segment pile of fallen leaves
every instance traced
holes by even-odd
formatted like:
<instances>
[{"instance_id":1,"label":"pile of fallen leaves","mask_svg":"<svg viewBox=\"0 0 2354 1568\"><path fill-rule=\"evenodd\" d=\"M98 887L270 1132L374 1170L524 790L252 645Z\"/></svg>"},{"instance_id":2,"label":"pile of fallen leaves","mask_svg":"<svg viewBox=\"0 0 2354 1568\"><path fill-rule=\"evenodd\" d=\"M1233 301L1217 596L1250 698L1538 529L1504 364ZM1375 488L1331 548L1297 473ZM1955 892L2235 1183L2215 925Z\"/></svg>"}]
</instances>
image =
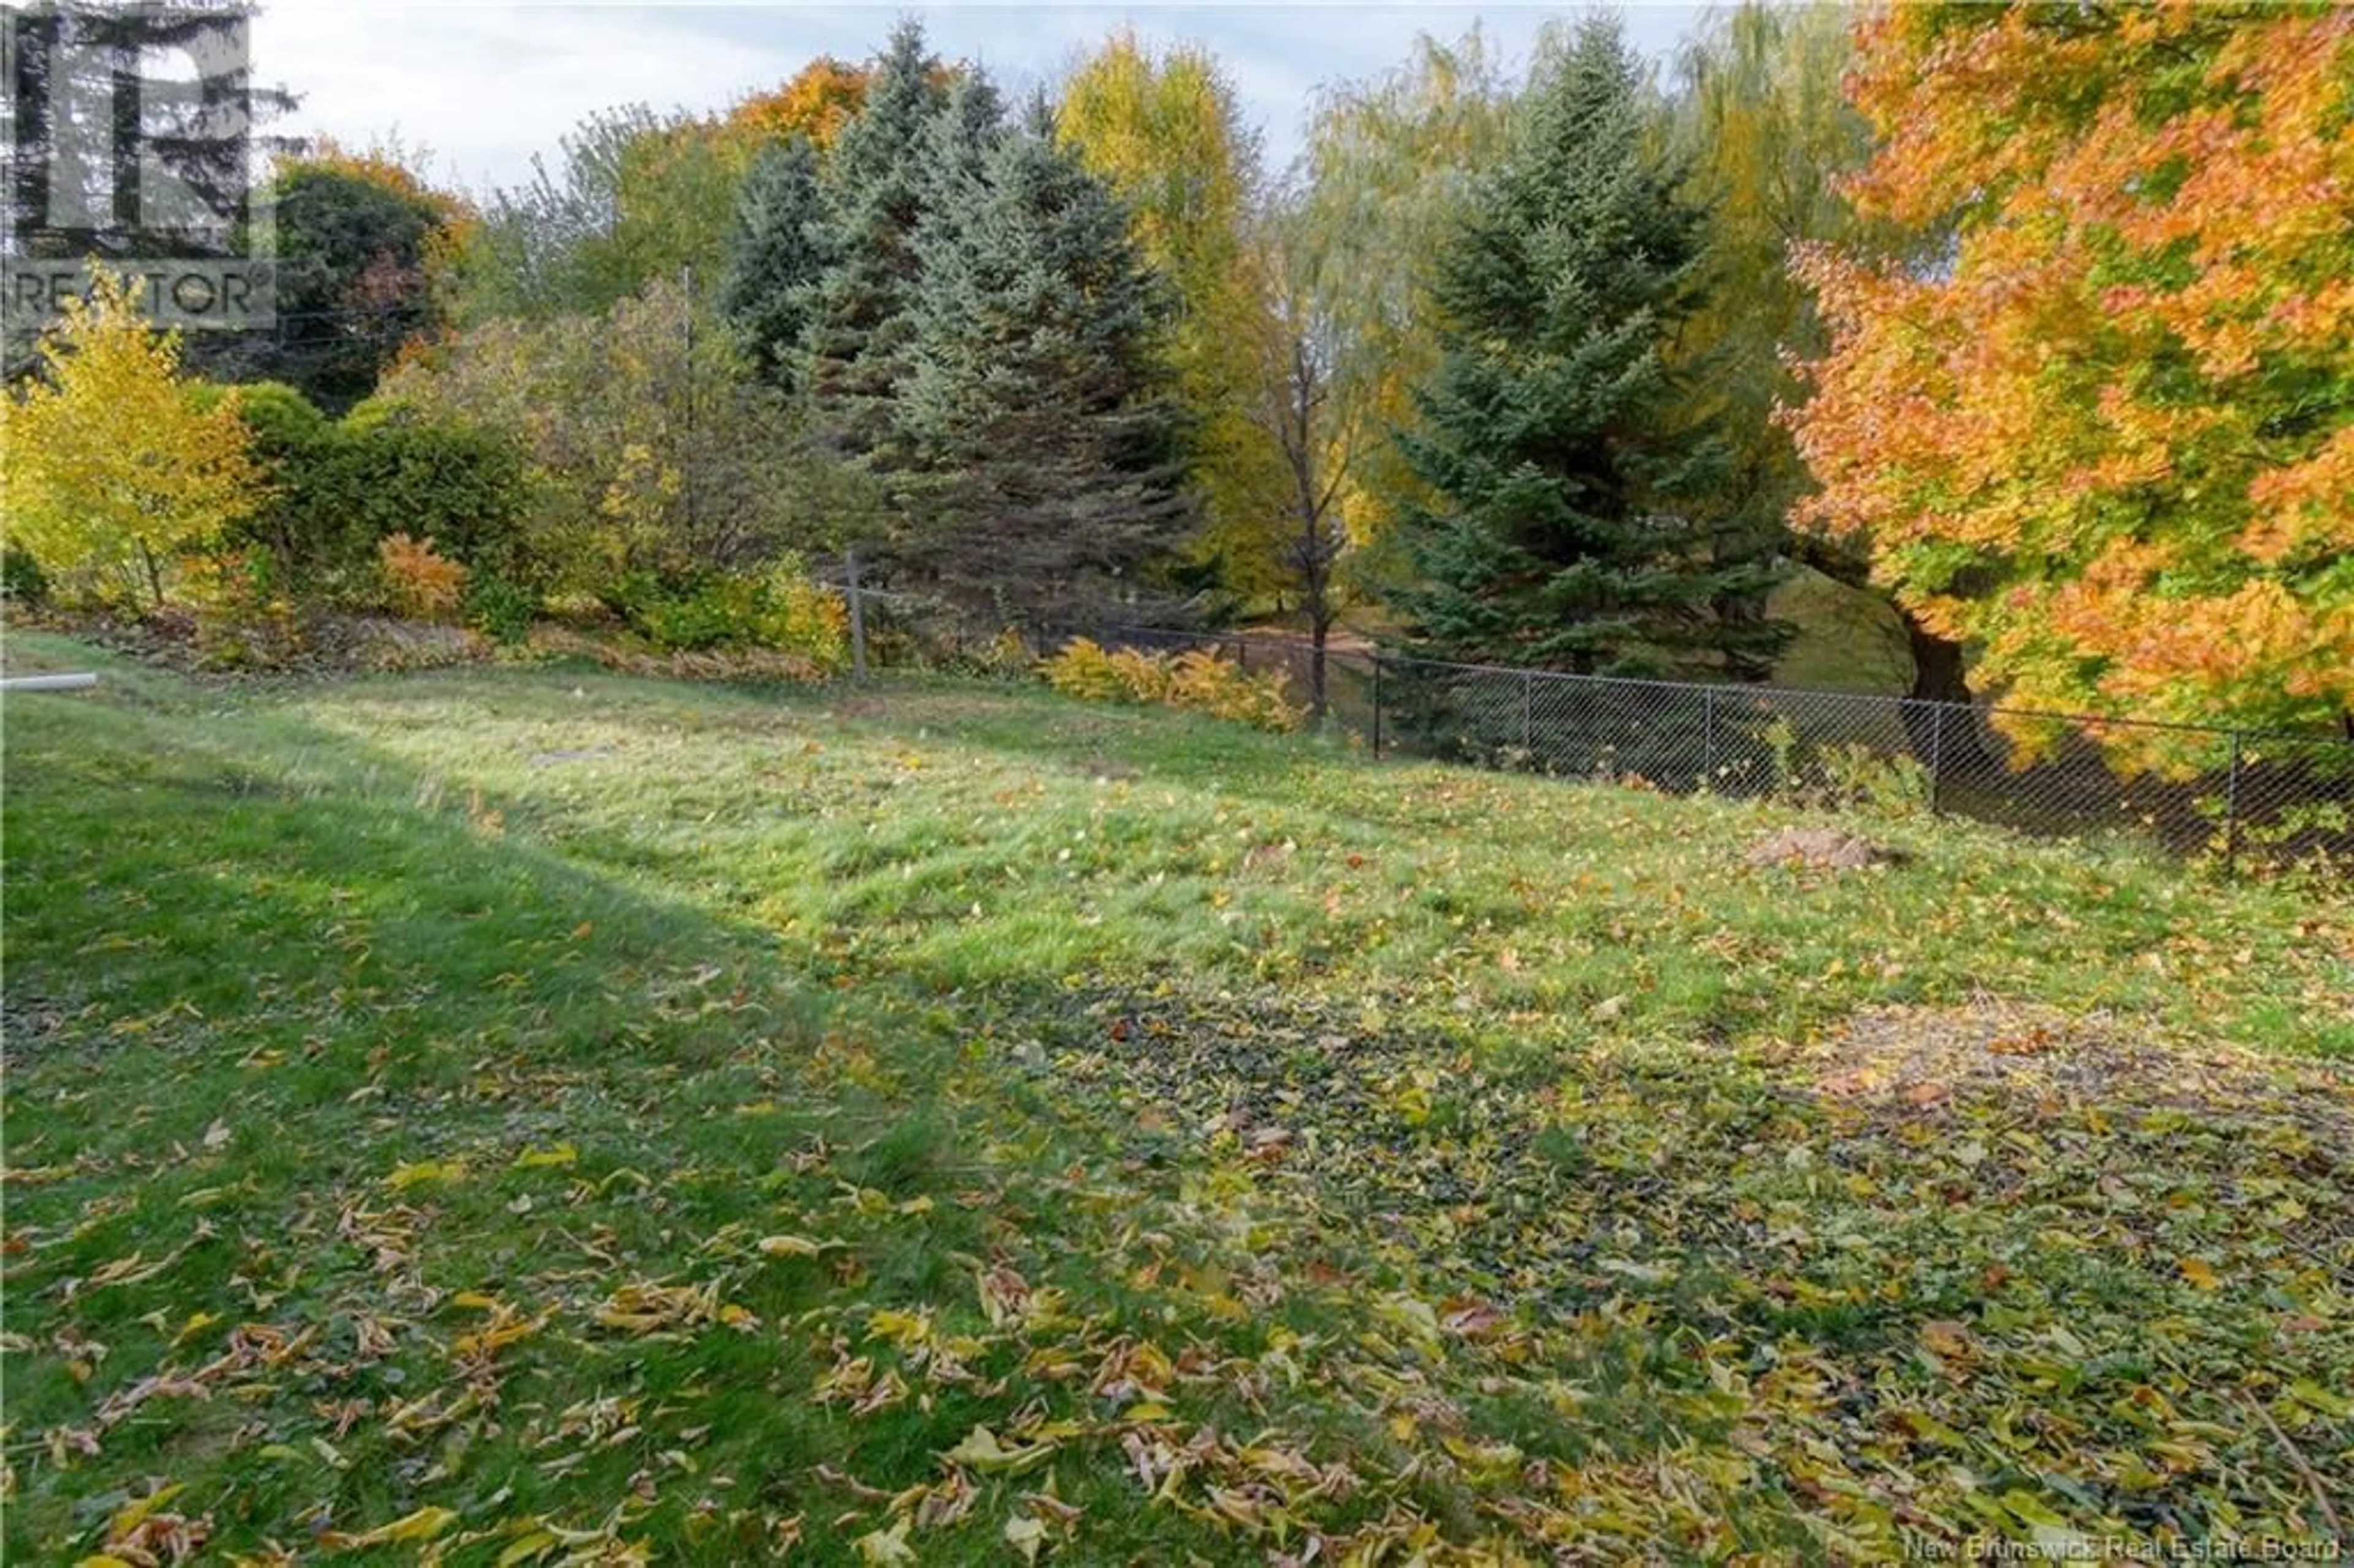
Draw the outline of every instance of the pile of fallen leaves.
<instances>
[{"instance_id":1,"label":"pile of fallen leaves","mask_svg":"<svg viewBox=\"0 0 2354 1568\"><path fill-rule=\"evenodd\" d=\"M1055 1060L1057 1075L1129 1118L1134 1159L1159 1165L1209 1159L1253 1194L1299 1215L1285 1236L1302 1276L1353 1279L1371 1261L1423 1292L1395 1308L1441 1347L1467 1322L1514 1347L1507 1365L1450 1367L1445 1383L1547 1406L1562 1489L1591 1482L1591 1454L1625 1449L1619 1422L1691 1446L1696 1474L1662 1491L1625 1498L1646 1539L1692 1539L1679 1499L1736 1511L1760 1484L1798 1501L1819 1544L1865 1559L1894 1554L1905 1535L1946 1542L2005 1531L2058 1543L2110 1536L2197 1541L2244 1534L2313 1539L2354 1467L2354 1092L2343 1069L2168 1045L2044 1010L2001 1006L1869 1013L1801 1049L1719 1053L1614 1040L1508 1072L1468 1048L1268 997L1203 1009L1165 1000L1105 999ZM1367 1419L1391 1420L1397 1407L1368 1397Z\"/></svg>"}]
</instances>

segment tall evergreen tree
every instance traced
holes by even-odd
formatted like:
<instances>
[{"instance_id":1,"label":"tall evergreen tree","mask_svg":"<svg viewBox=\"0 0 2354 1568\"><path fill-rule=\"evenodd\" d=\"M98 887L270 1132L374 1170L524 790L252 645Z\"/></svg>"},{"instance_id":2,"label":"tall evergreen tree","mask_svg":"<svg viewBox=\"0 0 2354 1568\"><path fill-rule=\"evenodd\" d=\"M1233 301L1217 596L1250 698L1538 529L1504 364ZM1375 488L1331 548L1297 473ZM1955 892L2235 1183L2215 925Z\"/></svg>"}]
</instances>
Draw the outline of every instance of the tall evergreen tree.
<instances>
[{"instance_id":1,"label":"tall evergreen tree","mask_svg":"<svg viewBox=\"0 0 2354 1568\"><path fill-rule=\"evenodd\" d=\"M984 70L966 70L949 86L941 111L930 126L921 164L921 196L928 212L954 198L971 179L985 178L988 162L1008 131L1003 97Z\"/></svg>"},{"instance_id":2,"label":"tall evergreen tree","mask_svg":"<svg viewBox=\"0 0 2354 1568\"><path fill-rule=\"evenodd\" d=\"M898 509L917 503L917 493L931 488L924 473L937 457L916 433L902 407L912 379L942 342L939 330L925 331L921 318L926 281L938 265L960 260L976 192L987 187L991 160L1009 132L1003 98L985 71L971 69L957 77L927 129L917 163L919 217L909 244L917 272L903 328L890 337L888 365L877 365L878 376L890 384L895 400L887 421L863 455L867 466L885 479L885 490ZM898 529L903 545L911 529Z\"/></svg>"},{"instance_id":3,"label":"tall evergreen tree","mask_svg":"<svg viewBox=\"0 0 2354 1568\"><path fill-rule=\"evenodd\" d=\"M907 566L943 585L989 583L999 611L1035 612L1130 581L1147 560L1181 542L1196 512L1183 482L1180 421L1169 373L1155 354L1166 294L1137 249L1126 208L1056 136L1044 100L978 161L943 164L938 202L916 233L921 276L914 304L911 367L896 412L900 449L908 457L909 524L898 548Z\"/></svg>"},{"instance_id":4,"label":"tall evergreen tree","mask_svg":"<svg viewBox=\"0 0 2354 1568\"><path fill-rule=\"evenodd\" d=\"M764 149L749 172L738 197L727 245L727 261L719 296L720 308L757 377L783 391L796 390L801 376L801 340L832 257L815 150L806 138L797 135Z\"/></svg>"},{"instance_id":5,"label":"tall evergreen tree","mask_svg":"<svg viewBox=\"0 0 2354 1568\"><path fill-rule=\"evenodd\" d=\"M1699 215L1676 196L1677 175L1649 154L1642 70L1614 21L1587 21L1528 90L1511 147L1436 260L1430 291L1440 320L1441 362L1416 393L1418 423L1401 444L1432 499L1408 508L1407 525L1420 580L1396 596L1426 646L1451 656L1607 673L1718 671L1754 675L1787 633L1755 609L1776 575L1768 541L1720 500L1729 453L1712 425L1693 422L1661 354L1690 301L1701 244Z\"/></svg>"},{"instance_id":6,"label":"tall evergreen tree","mask_svg":"<svg viewBox=\"0 0 2354 1568\"><path fill-rule=\"evenodd\" d=\"M946 101L942 68L927 51L920 24L905 20L894 29L884 55L875 62L866 100L834 147L827 171L828 240L836 260L817 281L803 334L803 360L817 424L839 450L857 458L871 452L888 433L918 267L912 238L924 208L929 127Z\"/></svg>"}]
</instances>

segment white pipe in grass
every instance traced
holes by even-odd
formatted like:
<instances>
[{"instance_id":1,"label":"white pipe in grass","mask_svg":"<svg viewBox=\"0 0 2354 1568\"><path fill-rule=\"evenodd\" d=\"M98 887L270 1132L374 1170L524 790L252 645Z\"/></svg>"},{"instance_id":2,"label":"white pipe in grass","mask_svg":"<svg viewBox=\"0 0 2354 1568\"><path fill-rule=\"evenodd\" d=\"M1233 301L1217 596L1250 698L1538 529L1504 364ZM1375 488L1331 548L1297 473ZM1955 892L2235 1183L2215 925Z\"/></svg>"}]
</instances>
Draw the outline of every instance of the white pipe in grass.
<instances>
[{"instance_id":1,"label":"white pipe in grass","mask_svg":"<svg viewBox=\"0 0 2354 1568\"><path fill-rule=\"evenodd\" d=\"M80 690L95 686L98 677L92 672L0 678L0 691L17 692L53 692Z\"/></svg>"}]
</instances>

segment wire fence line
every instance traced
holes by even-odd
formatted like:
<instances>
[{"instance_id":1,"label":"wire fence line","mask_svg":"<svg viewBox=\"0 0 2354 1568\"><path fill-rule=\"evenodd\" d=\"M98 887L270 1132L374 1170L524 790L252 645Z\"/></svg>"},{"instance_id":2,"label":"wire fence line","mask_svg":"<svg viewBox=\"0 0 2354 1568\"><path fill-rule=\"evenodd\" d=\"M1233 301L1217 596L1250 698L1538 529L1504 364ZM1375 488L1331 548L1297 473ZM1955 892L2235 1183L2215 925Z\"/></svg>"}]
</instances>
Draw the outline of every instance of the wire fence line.
<instances>
[{"instance_id":1,"label":"wire fence line","mask_svg":"<svg viewBox=\"0 0 2354 1568\"><path fill-rule=\"evenodd\" d=\"M2323 733L2236 729L1836 691L1697 683L1454 663L1350 646L1324 652L1327 723L1359 737L1373 754L1417 757L1685 793L1783 799L1838 811L1951 813L2042 836L2126 836L2221 862L2225 867L2301 865L2354 871L2354 737ZM1311 691L1314 652L1305 639L1095 622L1049 627L1034 641L1043 655L1076 637L1147 652L1213 650L1251 672L1281 677L1295 702Z\"/></svg>"}]
</instances>

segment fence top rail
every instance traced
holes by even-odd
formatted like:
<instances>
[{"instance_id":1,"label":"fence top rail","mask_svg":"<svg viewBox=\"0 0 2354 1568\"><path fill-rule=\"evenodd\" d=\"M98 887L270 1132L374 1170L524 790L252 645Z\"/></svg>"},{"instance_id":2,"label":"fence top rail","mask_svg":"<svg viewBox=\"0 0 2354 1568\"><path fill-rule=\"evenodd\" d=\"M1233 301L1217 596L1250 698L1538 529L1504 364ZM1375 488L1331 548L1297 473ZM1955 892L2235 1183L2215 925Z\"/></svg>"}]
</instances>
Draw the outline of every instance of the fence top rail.
<instances>
[{"instance_id":1,"label":"fence top rail","mask_svg":"<svg viewBox=\"0 0 2354 1568\"><path fill-rule=\"evenodd\" d=\"M2312 728L2234 726L2212 724L2102 715L2008 705L1826 689L1744 683L1682 682L1659 678L1587 674L1533 667L1475 664L1372 650L1328 650L1328 658L1365 657L1379 666L1413 666L1479 675L1581 684L1606 684L1649 691L1743 699L1790 698L1878 705L1898 710L1952 710L1978 716L2004 716L2064 724L2097 734L2102 729L2153 730L2208 736L2219 741L2275 739L2354 747L2354 737ZM1246 632L1167 628L1104 621L1094 623L1098 631L1269 648L1294 652L1309 652L1310 643Z\"/></svg>"}]
</instances>

